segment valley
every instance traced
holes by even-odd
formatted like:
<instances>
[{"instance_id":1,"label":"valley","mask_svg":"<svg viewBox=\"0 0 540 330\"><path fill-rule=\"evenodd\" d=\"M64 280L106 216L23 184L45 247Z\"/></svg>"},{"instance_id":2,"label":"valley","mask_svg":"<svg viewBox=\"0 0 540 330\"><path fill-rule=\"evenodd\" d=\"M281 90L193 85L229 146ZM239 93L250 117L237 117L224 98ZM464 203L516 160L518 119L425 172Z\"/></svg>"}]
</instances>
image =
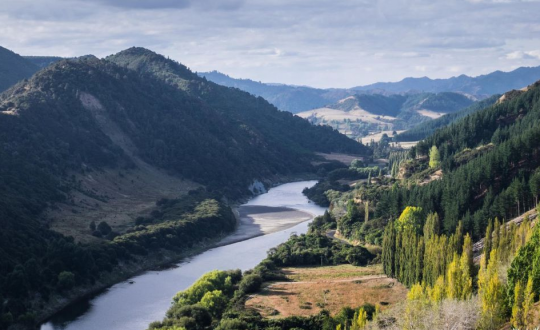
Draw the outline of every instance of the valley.
<instances>
[{"instance_id":1,"label":"valley","mask_svg":"<svg viewBox=\"0 0 540 330\"><path fill-rule=\"evenodd\" d=\"M183 256L184 260L177 262L172 258L165 267L145 272L81 300L57 314L50 320L41 326L41 330L71 329L88 330L99 328L112 330L129 328L134 329L145 329L149 323L164 316L165 312L170 305L170 298L180 289L189 287L194 281L205 273L215 269L227 270L237 268L243 270L252 268L265 258L267 250L287 240L292 233L300 234L307 231L307 221L325 212L323 208L311 204L301 192L306 187L314 185L317 181L305 181L281 185L270 189L268 193L260 195L238 207L238 212L241 216L240 224L231 235L219 240L213 240L190 251ZM280 219L289 221L276 227L275 222L272 218L261 219L254 207L265 208L281 215ZM298 218L297 214L308 216Z\"/></svg>"},{"instance_id":2,"label":"valley","mask_svg":"<svg viewBox=\"0 0 540 330\"><path fill-rule=\"evenodd\" d=\"M429 329L484 330L531 329L540 326L540 79L539 52L534 46L535 2L471 2L380 6L369 3L257 3L250 1L68 1L48 0L30 5L23 1L0 8L5 27L0 42L23 55L0 46L0 330L406 330Z\"/></svg>"}]
</instances>

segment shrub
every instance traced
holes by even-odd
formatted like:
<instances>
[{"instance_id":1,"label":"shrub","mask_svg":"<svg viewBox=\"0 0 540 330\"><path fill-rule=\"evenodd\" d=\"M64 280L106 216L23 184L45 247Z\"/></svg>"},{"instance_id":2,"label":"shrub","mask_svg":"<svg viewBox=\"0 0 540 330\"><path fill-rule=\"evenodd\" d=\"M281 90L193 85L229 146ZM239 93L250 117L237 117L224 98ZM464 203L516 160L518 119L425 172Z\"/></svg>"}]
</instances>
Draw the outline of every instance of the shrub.
<instances>
[{"instance_id":1,"label":"shrub","mask_svg":"<svg viewBox=\"0 0 540 330\"><path fill-rule=\"evenodd\" d=\"M240 283L239 287L239 291L244 294L254 293L255 292L259 290L261 286L263 281L260 275L255 274L245 275L244 277Z\"/></svg>"}]
</instances>

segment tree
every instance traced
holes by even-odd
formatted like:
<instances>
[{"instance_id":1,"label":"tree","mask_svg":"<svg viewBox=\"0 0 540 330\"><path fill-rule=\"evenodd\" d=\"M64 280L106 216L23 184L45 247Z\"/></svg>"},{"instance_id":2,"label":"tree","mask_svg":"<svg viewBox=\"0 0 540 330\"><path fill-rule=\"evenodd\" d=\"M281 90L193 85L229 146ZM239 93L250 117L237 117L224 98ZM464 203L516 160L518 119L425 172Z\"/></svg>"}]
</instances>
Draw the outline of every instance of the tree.
<instances>
[{"instance_id":1,"label":"tree","mask_svg":"<svg viewBox=\"0 0 540 330\"><path fill-rule=\"evenodd\" d=\"M367 324L367 313L362 306L358 312L358 316L356 320L355 321L358 327L358 329L363 329Z\"/></svg>"},{"instance_id":2,"label":"tree","mask_svg":"<svg viewBox=\"0 0 540 330\"><path fill-rule=\"evenodd\" d=\"M505 316L506 312L505 307L505 288L498 274L498 261L497 250L493 249L490 254L489 262L487 266L486 265L485 259L481 261L481 267L478 279L478 293L481 303L481 328L486 330L497 329L505 320Z\"/></svg>"},{"instance_id":3,"label":"tree","mask_svg":"<svg viewBox=\"0 0 540 330\"><path fill-rule=\"evenodd\" d=\"M75 276L72 272L66 271L62 271L58 276L58 284L57 284L60 290L68 290L70 289L74 286L75 282Z\"/></svg>"},{"instance_id":4,"label":"tree","mask_svg":"<svg viewBox=\"0 0 540 330\"><path fill-rule=\"evenodd\" d=\"M369 220L369 201L366 201L365 204L365 222L367 223Z\"/></svg>"},{"instance_id":5,"label":"tree","mask_svg":"<svg viewBox=\"0 0 540 330\"><path fill-rule=\"evenodd\" d=\"M432 168L438 168L440 165L440 154L438 149L434 144L430 150L429 157L429 167Z\"/></svg>"},{"instance_id":6,"label":"tree","mask_svg":"<svg viewBox=\"0 0 540 330\"><path fill-rule=\"evenodd\" d=\"M110 232L111 234L112 229L107 222L103 221L98 224L97 229L102 235L108 235Z\"/></svg>"},{"instance_id":7,"label":"tree","mask_svg":"<svg viewBox=\"0 0 540 330\"><path fill-rule=\"evenodd\" d=\"M200 305L208 309L215 317L219 317L225 308L227 304L227 298L222 291L218 290L213 290L215 291L210 291L205 294L200 301Z\"/></svg>"},{"instance_id":8,"label":"tree","mask_svg":"<svg viewBox=\"0 0 540 330\"><path fill-rule=\"evenodd\" d=\"M404 229L410 228L414 230L414 231L418 231L422 222L422 208L419 207L407 206L403 211L400 216L396 222L397 229L401 231L406 230Z\"/></svg>"},{"instance_id":9,"label":"tree","mask_svg":"<svg viewBox=\"0 0 540 330\"><path fill-rule=\"evenodd\" d=\"M522 306L524 322L524 326L534 326L533 322L532 315L530 315L531 309L534 304L535 300L535 294L533 286L533 280L532 276L529 276L525 290L524 295Z\"/></svg>"},{"instance_id":10,"label":"tree","mask_svg":"<svg viewBox=\"0 0 540 330\"><path fill-rule=\"evenodd\" d=\"M512 307L512 315L511 322L513 327L517 329L521 329L524 325L524 309L523 311L524 294L523 290L521 286L521 282L518 281L515 286L514 291L514 303Z\"/></svg>"},{"instance_id":11,"label":"tree","mask_svg":"<svg viewBox=\"0 0 540 330\"><path fill-rule=\"evenodd\" d=\"M89 227L92 233L93 232L96 230L96 226L95 221L91 221L91 222L89 226Z\"/></svg>"}]
</instances>

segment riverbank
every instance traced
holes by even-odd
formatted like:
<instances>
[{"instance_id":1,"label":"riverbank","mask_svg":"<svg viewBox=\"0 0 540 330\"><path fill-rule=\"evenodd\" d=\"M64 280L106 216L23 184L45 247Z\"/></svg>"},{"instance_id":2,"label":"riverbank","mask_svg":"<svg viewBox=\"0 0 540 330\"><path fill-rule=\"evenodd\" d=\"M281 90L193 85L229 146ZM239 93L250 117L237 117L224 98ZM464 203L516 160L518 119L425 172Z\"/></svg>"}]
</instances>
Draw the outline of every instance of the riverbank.
<instances>
[{"instance_id":1,"label":"riverbank","mask_svg":"<svg viewBox=\"0 0 540 330\"><path fill-rule=\"evenodd\" d=\"M120 264L114 271L104 276L93 285L75 289L66 297L52 297L50 302L42 309L38 319L42 322L77 302L86 300L103 292L110 287L117 283L123 282L133 277L157 268L163 269L214 248L224 246L251 239L255 237L281 231L297 224L314 218L315 214L286 207L274 208L268 208L253 205L236 207L238 218L238 225L232 233L226 233L213 239L207 239L191 249L176 253L169 251L163 251L147 256L138 258L132 262ZM276 220L286 216L292 218L287 221ZM294 188L301 194L302 189ZM311 185L316 181L307 181ZM241 210L246 206L248 210ZM258 200L256 196L252 201Z\"/></svg>"}]
</instances>

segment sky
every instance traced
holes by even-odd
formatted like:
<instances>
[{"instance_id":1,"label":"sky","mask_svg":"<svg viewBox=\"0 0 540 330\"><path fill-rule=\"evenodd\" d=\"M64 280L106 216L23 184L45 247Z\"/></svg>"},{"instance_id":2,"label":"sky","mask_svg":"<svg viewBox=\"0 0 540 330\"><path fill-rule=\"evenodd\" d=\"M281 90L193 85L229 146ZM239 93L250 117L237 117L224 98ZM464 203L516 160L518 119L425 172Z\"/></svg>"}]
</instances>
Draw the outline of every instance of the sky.
<instances>
[{"instance_id":1,"label":"sky","mask_svg":"<svg viewBox=\"0 0 540 330\"><path fill-rule=\"evenodd\" d=\"M386 81L398 81L406 77L445 78L462 74L476 76L498 70L509 71L521 66L540 66L540 0L240 0L0 0L0 45L22 55L51 55L69 57L90 54L103 57L133 46L145 47L185 64L194 71L217 70L237 78L248 78L258 81L328 88L344 88Z\"/></svg>"}]
</instances>

